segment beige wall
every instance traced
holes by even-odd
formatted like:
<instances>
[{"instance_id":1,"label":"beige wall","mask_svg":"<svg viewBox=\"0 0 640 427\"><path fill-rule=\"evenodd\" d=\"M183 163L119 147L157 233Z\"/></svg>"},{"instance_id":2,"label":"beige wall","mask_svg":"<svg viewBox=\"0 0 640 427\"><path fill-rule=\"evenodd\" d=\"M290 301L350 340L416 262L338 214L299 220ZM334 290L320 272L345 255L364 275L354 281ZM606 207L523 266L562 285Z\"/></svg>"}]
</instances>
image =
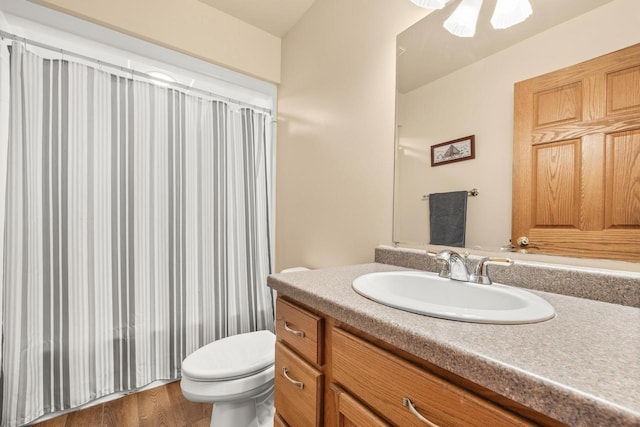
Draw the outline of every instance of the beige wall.
<instances>
[{"instance_id":1,"label":"beige wall","mask_svg":"<svg viewBox=\"0 0 640 427\"><path fill-rule=\"evenodd\" d=\"M592 58L640 42L639 20L640 14L640 0L616 0L438 80L399 97L399 141L401 145L397 205L396 235L400 241L425 244L429 238L427 205L419 200L420 195L435 192L479 188L480 196L468 200L467 247L481 246L491 251L508 243L511 231L511 181L513 109L513 83ZM476 134L476 159L434 168L430 167L430 145L470 135Z\"/></svg>"},{"instance_id":2,"label":"beige wall","mask_svg":"<svg viewBox=\"0 0 640 427\"><path fill-rule=\"evenodd\" d=\"M395 36L425 15L427 11L416 7L407 0L318 0L283 40L282 80L279 89L278 115L276 261L276 270L297 265L315 268L373 261L374 246L391 241L392 222L395 79Z\"/></svg>"},{"instance_id":3,"label":"beige wall","mask_svg":"<svg viewBox=\"0 0 640 427\"><path fill-rule=\"evenodd\" d=\"M280 80L281 39L196 0L31 0L35 2L108 27L122 32L237 71L277 84Z\"/></svg>"}]
</instances>

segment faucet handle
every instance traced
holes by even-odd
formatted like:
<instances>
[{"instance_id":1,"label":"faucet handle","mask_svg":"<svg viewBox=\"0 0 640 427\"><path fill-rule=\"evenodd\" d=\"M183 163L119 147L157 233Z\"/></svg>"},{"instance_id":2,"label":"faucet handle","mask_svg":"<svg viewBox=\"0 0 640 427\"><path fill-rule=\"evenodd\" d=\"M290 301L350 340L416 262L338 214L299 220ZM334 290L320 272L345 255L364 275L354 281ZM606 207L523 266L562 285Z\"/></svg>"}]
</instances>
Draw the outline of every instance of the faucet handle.
<instances>
[{"instance_id":1,"label":"faucet handle","mask_svg":"<svg viewBox=\"0 0 640 427\"><path fill-rule=\"evenodd\" d=\"M441 269L440 270L438 274L439 277L446 278L450 278L450 267L449 262L443 259L437 258L436 260L437 264L439 264Z\"/></svg>"},{"instance_id":2,"label":"faucet handle","mask_svg":"<svg viewBox=\"0 0 640 427\"><path fill-rule=\"evenodd\" d=\"M438 277L449 278L450 276L449 265L448 261L440 257L441 252L434 251L427 248L426 253L429 257L435 258L436 262L440 266L440 270L438 273Z\"/></svg>"},{"instance_id":3,"label":"faucet handle","mask_svg":"<svg viewBox=\"0 0 640 427\"><path fill-rule=\"evenodd\" d=\"M480 260L476 266L474 271L469 278L469 282L481 284L493 284L488 274L486 266L491 264L511 266L514 263L512 259L508 258L490 257L485 257L480 259Z\"/></svg>"}]
</instances>

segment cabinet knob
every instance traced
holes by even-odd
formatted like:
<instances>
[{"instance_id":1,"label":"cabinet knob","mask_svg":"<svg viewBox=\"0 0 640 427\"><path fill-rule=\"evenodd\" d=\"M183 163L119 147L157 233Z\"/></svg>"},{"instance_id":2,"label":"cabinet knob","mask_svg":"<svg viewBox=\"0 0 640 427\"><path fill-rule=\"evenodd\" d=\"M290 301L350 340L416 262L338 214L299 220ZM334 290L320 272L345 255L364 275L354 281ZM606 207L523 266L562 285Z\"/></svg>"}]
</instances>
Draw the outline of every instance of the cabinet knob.
<instances>
[{"instance_id":1,"label":"cabinet knob","mask_svg":"<svg viewBox=\"0 0 640 427\"><path fill-rule=\"evenodd\" d=\"M522 236L517 239L517 245L521 247L525 247L529 245L529 238L526 236Z\"/></svg>"}]
</instances>

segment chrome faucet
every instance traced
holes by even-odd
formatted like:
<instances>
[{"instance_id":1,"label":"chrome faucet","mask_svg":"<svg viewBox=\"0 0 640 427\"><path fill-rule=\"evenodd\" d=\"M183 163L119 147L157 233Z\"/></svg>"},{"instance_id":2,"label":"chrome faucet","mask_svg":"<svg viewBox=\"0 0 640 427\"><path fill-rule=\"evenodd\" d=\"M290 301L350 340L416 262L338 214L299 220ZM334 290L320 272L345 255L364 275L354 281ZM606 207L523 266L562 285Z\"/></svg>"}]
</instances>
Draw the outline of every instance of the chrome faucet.
<instances>
[{"instance_id":1,"label":"chrome faucet","mask_svg":"<svg viewBox=\"0 0 640 427\"><path fill-rule=\"evenodd\" d=\"M491 264L510 266L514 264L513 260L509 258L484 257L480 259L473 272L469 273L466 264L467 251L462 256L453 250L444 250L437 252L431 250L427 250L427 255L435 258L436 262L440 265L439 277L447 278L459 281L467 281L471 283L484 284L493 284L489 276L487 266Z\"/></svg>"},{"instance_id":2,"label":"chrome faucet","mask_svg":"<svg viewBox=\"0 0 640 427\"><path fill-rule=\"evenodd\" d=\"M454 251L448 250L442 250L436 256L436 261L443 266L438 276L460 281L469 281L469 274L466 265L465 258L461 255Z\"/></svg>"}]
</instances>

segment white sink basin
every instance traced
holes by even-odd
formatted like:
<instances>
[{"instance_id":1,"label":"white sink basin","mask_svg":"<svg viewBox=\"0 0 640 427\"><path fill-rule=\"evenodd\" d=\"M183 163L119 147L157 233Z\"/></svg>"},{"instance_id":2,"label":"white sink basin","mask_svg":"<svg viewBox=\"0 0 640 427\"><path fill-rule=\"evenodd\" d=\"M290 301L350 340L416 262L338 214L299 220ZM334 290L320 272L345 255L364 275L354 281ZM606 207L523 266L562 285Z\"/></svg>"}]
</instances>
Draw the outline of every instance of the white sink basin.
<instances>
[{"instance_id":1,"label":"white sink basin","mask_svg":"<svg viewBox=\"0 0 640 427\"><path fill-rule=\"evenodd\" d=\"M352 286L357 293L381 304L407 311L439 318L477 323L510 324L537 323L555 317L555 310L547 301L525 290L498 284L482 285L463 282L438 277L434 272L382 272L363 275L355 279Z\"/></svg>"}]
</instances>

